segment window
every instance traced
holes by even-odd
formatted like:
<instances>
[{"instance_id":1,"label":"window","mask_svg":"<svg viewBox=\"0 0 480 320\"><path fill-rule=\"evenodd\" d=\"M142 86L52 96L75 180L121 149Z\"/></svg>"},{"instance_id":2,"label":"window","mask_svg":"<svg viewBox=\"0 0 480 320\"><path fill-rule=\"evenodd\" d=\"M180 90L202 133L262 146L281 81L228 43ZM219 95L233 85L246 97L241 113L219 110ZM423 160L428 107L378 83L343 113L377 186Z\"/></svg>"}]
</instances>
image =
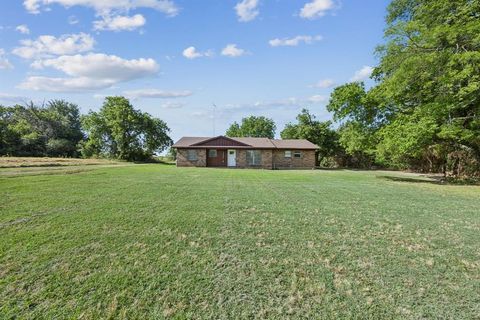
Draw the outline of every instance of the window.
<instances>
[{"instance_id":1,"label":"window","mask_svg":"<svg viewBox=\"0 0 480 320\"><path fill-rule=\"evenodd\" d=\"M187 150L187 160L190 161L197 161L197 150L191 149L189 150Z\"/></svg>"},{"instance_id":2,"label":"window","mask_svg":"<svg viewBox=\"0 0 480 320\"><path fill-rule=\"evenodd\" d=\"M260 150L248 150L246 151L247 165L252 166L256 166L261 165L261 154Z\"/></svg>"},{"instance_id":3,"label":"window","mask_svg":"<svg viewBox=\"0 0 480 320\"><path fill-rule=\"evenodd\" d=\"M295 151L294 154L294 158L301 158L302 155L300 151Z\"/></svg>"},{"instance_id":4,"label":"window","mask_svg":"<svg viewBox=\"0 0 480 320\"><path fill-rule=\"evenodd\" d=\"M217 157L217 150L215 149L210 149L208 152L208 156L211 158L213 158Z\"/></svg>"},{"instance_id":5,"label":"window","mask_svg":"<svg viewBox=\"0 0 480 320\"><path fill-rule=\"evenodd\" d=\"M284 157L287 158L291 158L292 156L292 151L288 150L284 152L286 153L285 154Z\"/></svg>"}]
</instances>

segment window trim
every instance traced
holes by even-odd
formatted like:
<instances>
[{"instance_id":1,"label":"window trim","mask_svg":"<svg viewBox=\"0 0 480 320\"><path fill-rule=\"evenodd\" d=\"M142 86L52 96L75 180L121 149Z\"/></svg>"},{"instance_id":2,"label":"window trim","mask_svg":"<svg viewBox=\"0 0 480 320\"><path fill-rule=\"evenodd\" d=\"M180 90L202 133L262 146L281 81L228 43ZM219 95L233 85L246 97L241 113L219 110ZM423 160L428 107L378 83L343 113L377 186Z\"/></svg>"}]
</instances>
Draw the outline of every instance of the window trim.
<instances>
[{"instance_id":1,"label":"window trim","mask_svg":"<svg viewBox=\"0 0 480 320\"><path fill-rule=\"evenodd\" d=\"M246 162L247 166L261 166L262 164L262 154L261 150L255 149L248 149L250 150L246 150ZM249 163L249 153L253 153L254 156L252 157L253 161L252 163ZM258 153L258 157L255 156L255 153ZM257 162L256 160L258 160L258 164Z\"/></svg>"},{"instance_id":2,"label":"window trim","mask_svg":"<svg viewBox=\"0 0 480 320\"><path fill-rule=\"evenodd\" d=\"M284 158L291 159L293 154L291 150L285 150L284 153ZM289 154L287 157L287 153Z\"/></svg>"},{"instance_id":3,"label":"window trim","mask_svg":"<svg viewBox=\"0 0 480 320\"><path fill-rule=\"evenodd\" d=\"M294 151L293 154L293 158L302 158L302 152L300 151Z\"/></svg>"},{"instance_id":4,"label":"window trim","mask_svg":"<svg viewBox=\"0 0 480 320\"><path fill-rule=\"evenodd\" d=\"M187 149L187 157L186 157L188 161L198 161L198 153L196 149ZM194 156L195 157L191 157L192 153Z\"/></svg>"}]
</instances>

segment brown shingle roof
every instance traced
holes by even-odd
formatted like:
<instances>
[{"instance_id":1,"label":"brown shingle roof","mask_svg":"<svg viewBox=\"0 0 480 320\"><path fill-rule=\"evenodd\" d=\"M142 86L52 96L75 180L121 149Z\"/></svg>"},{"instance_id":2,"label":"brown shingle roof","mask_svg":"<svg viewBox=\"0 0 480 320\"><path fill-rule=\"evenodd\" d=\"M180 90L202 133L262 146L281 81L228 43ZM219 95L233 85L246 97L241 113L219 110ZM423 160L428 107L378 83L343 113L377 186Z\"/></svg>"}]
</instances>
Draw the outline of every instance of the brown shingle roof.
<instances>
[{"instance_id":1,"label":"brown shingle roof","mask_svg":"<svg viewBox=\"0 0 480 320\"><path fill-rule=\"evenodd\" d=\"M272 149L308 149L315 150L319 148L318 146L305 139L290 139L284 140L263 138L243 137L227 138L228 139L234 140L253 148ZM202 142L210 141L216 138L222 138L222 135L217 137L183 137L174 144L173 147L178 148L183 148L194 147L198 148L201 147Z\"/></svg>"},{"instance_id":2,"label":"brown shingle roof","mask_svg":"<svg viewBox=\"0 0 480 320\"><path fill-rule=\"evenodd\" d=\"M283 140L277 139L271 139L272 143L274 144L277 149L318 149L319 147L311 142L305 139L287 139Z\"/></svg>"}]
</instances>

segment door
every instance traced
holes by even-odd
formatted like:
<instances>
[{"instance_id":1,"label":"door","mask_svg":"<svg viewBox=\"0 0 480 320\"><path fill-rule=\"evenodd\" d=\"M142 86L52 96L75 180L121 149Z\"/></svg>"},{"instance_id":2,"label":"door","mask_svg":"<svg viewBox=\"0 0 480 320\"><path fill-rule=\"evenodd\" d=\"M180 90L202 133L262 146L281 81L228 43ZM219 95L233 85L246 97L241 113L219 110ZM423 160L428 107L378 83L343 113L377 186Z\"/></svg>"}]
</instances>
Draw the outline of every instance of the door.
<instances>
[{"instance_id":1,"label":"door","mask_svg":"<svg viewBox=\"0 0 480 320\"><path fill-rule=\"evenodd\" d=\"M237 150L231 149L228 150L228 154L227 163L228 167L235 167L236 165L236 151Z\"/></svg>"}]
</instances>

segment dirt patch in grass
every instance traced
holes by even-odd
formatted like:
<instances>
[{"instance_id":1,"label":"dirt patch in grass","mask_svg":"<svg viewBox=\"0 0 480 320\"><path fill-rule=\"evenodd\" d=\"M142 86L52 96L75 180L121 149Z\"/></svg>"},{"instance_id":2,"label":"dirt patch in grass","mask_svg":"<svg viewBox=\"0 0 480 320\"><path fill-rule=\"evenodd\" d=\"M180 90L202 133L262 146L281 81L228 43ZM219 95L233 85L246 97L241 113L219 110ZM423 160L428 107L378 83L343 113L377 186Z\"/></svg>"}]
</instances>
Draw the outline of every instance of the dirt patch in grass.
<instances>
[{"instance_id":1,"label":"dirt patch in grass","mask_svg":"<svg viewBox=\"0 0 480 320\"><path fill-rule=\"evenodd\" d=\"M0 157L0 168L8 168L31 167L46 167L67 166L90 165L107 165L122 164L123 162L113 160L101 159L90 159L68 158L35 157Z\"/></svg>"}]
</instances>

